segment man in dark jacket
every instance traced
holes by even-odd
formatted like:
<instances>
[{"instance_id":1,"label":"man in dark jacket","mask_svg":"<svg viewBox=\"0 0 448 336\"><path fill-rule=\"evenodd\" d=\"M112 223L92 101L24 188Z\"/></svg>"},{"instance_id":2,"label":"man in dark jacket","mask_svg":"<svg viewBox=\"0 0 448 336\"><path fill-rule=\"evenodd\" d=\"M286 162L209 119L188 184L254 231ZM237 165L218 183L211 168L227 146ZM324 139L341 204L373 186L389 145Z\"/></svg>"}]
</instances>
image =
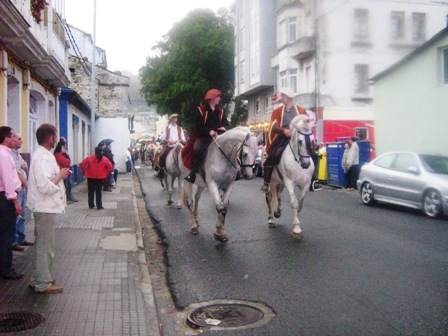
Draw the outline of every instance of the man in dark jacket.
<instances>
[{"instance_id":1,"label":"man in dark jacket","mask_svg":"<svg viewBox=\"0 0 448 336\"><path fill-rule=\"evenodd\" d=\"M103 155L107 158L108 158L114 168L115 163L113 157L114 156L111 150L111 142L107 140L104 144L105 146L103 150ZM104 192L105 191L111 192L113 176L113 171L108 177L104 179L103 188ZM101 144L100 142L99 146L99 148Z\"/></svg>"}]
</instances>

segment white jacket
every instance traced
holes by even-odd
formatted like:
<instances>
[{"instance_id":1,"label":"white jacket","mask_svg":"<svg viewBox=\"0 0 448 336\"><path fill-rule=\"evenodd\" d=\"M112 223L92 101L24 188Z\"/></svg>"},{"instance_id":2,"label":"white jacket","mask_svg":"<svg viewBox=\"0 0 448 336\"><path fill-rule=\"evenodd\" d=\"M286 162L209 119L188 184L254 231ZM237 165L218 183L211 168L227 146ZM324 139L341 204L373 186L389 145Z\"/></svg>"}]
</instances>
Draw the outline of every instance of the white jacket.
<instances>
[{"instance_id":1,"label":"white jacket","mask_svg":"<svg viewBox=\"0 0 448 336\"><path fill-rule=\"evenodd\" d=\"M64 184L62 179L56 186L51 180L57 176L60 170L55 158L53 154L42 146L38 146L34 152L32 158L29 171L28 184L27 207L34 212L53 213L64 213L66 206L66 196Z\"/></svg>"}]
</instances>

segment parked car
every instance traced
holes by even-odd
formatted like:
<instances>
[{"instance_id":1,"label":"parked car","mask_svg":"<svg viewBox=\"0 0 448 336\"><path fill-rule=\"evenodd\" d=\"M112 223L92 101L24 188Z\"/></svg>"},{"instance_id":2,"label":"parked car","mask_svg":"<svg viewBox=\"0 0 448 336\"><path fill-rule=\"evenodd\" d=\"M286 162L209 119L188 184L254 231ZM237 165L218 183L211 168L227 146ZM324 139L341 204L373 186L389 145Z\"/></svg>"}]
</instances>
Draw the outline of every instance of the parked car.
<instances>
[{"instance_id":1,"label":"parked car","mask_svg":"<svg viewBox=\"0 0 448 336\"><path fill-rule=\"evenodd\" d=\"M443 215L448 215L448 157L436 154L420 154L412 152L391 152L382 155L361 167L357 187L360 193L362 202L367 205L371 205L378 201L390 203L422 210L429 217L434 218Z\"/></svg>"}]
</instances>

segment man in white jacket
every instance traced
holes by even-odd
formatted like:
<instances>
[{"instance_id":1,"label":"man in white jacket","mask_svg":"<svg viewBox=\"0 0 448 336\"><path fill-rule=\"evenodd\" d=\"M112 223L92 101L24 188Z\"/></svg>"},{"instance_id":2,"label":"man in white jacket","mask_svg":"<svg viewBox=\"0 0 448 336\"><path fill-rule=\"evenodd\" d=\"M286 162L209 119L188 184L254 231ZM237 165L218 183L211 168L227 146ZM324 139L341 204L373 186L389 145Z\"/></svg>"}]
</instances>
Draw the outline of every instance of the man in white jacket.
<instances>
[{"instance_id":1,"label":"man in white jacket","mask_svg":"<svg viewBox=\"0 0 448 336\"><path fill-rule=\"evenodd\" d=\"M49 294L62 292L63 288L56 285L51 273L51 267L54 254L56 214L65 212L66 204L66 195L63 180L71 174L69 168L64 168L60 170L55 158L50 150L54 147L58 138L56 129L53 125L47 124L43 124L37 129L36 134L37 141L39 145L36 149L33 154L29 172L27 206L32 211L35 222L35 245L34 274L30 285L36 292L40 293Z\"/></svg>"}]
</instances>

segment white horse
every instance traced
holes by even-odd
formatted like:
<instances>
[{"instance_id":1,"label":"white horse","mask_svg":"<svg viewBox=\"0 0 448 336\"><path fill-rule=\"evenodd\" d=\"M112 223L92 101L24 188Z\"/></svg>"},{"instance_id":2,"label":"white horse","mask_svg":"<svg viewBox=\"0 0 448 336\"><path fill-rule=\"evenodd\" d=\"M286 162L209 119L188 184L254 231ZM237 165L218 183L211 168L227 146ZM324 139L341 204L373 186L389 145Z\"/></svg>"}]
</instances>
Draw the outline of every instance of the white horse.
<instances>
[{"instance_id":1,"label":"white horse","mask_svg":"<svg viewBox=\"0 0 448 336\"><path fill-rule=\"evenodd\" d=\"M199 234L198 205L203 190L207 187L212 195L218 215L216 223L216 231L213 235L214 239L221 242L228 242L228 235L224 232L225 218L228 210L229 198L232 192L237 174L240 169L244 168L247 175L252 176L252 169L254 160L257 153L258 145L258 138L255 136L251 136L250 130L245 127L236 127L215 138L208 148L202 167L196 177L195 185L183 180L183 200L190 212L190 229L192 234ZM180 169L183 177L188 176L189 170L184 166L180 153L179 160Z\"/></svg>"},{"instance_id":2,"label":"white horse","mask_svg":"<svg viewBox=\"0 0 448 336\"><path fill-rule=\"evenodd\" d=\"M167 206L173 203L172 197L174 182L177 177L178 183L178 199L176 207L178 209L182 209L182 203L181 199L182 191L182 187L181 174L179 166L179 161L180 157L179 156L180 152L184 145L177 143L173 149L169 153L166 158L164 171L165 170L164 178L165 182L165 188L168 194Z\"/></svg>"},{"instance_id":3,"label":"white horse","mask_svg":"<svg viewBox=\"0 0 448 336\"><path fill-rule=\"evenodd\" d=\"M300 226L299 215L302 209L305 196L309 190L315 167L310 155L311 147L312 128L306 115L299 115L291 121L290 126L292 133L289 143L283 152L280 162L274 169L270 186L270 191L266 195L266 200L268 207L268 224L270 228L276 228L276 223L273 218L272 212L272 208L277 207L273 214L278 219L281 215L282 210L281 201L281 194L285 186L290 196L291 205L294 211L293 228L293 237L297 239L303 237ZM299 194L297 199L295 192L295 186L299 187Z\"/></svg>"}]
</instances>

